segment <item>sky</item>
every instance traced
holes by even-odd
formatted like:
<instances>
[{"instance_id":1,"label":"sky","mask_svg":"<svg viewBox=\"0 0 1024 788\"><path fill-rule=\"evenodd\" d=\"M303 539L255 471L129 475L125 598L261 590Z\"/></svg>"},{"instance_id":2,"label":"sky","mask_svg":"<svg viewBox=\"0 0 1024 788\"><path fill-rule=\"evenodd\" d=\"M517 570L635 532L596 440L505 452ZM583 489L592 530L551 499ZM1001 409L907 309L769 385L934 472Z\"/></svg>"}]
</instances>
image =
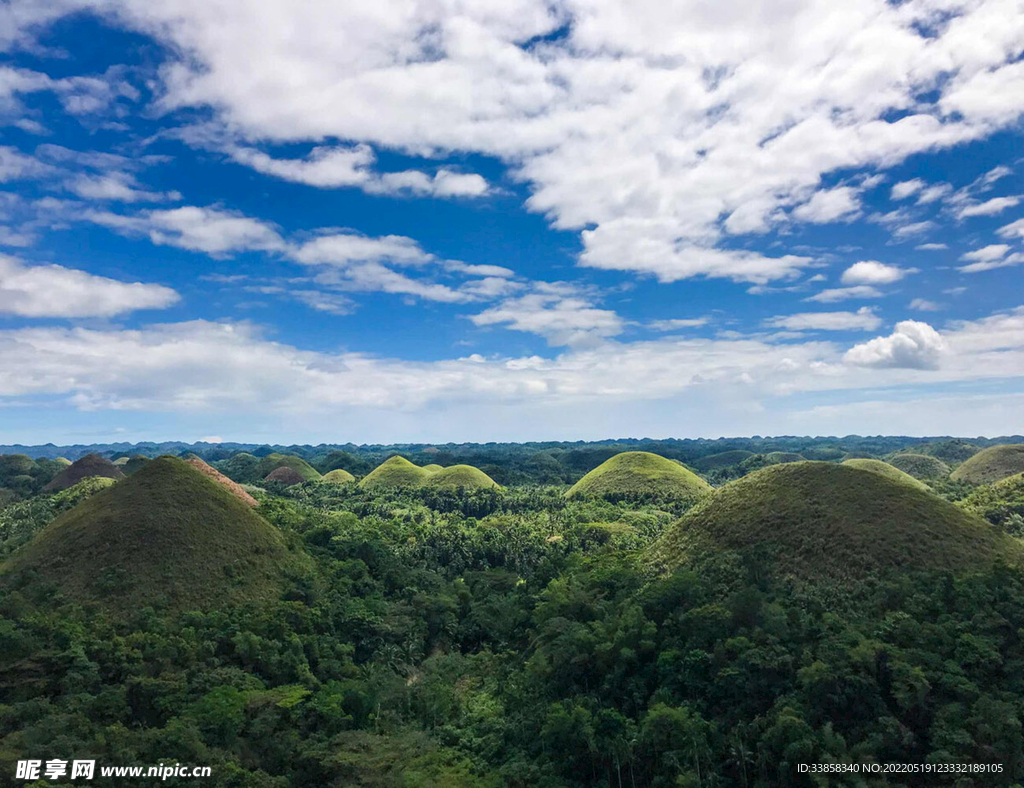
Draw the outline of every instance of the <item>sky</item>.
<instances>
[{"instance_id":1,"label":"sky","mask_svg":"<svg viewBox=\"0 0 1024 788\"><path fill-rule=\"evenodd\" d=\"M0 422L2 443L186 440L321 443L489 441L806 434L1005 435L1024 432L1024 6L1020 0L765 0L759 3L640 0L163 0L5 0L0 6Z\"/></svg>"}]
</instances>

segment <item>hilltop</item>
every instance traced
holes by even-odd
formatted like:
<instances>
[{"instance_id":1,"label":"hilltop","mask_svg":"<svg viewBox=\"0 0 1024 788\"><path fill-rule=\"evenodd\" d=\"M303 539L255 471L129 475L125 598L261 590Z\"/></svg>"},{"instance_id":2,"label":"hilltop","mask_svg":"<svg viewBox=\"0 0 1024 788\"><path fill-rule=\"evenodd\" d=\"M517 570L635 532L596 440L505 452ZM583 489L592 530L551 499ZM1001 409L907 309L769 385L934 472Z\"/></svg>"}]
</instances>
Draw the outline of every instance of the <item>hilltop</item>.
<instances>
[{"instance_id":1,"label":"hilltop","mask_svg":"<svg viewBox=\"0 0 1024 788\"><path fill-rule=\"evenodd\" d=\"M98 476L119 480L124 478L124 472L109 460L96 454L90 454L81 458L59 472L42 490L49 492L62 490L73 486L87 477Z\"/></svg>"},{"instance_id":2,"label":"hilltop","mask_svg":"<svg viewBox=\"0 0 1024 788\"><path fill-rule=\"evenodd\" d=\"M320 481L336 484L343 484L355 482L355 477L347 471L339 468L340 469L335 469L323 475Z\"/></svg>"},{"instance_id":3,"label":"hilltop","mask_svg":"<svg viewBox=\"0 0 1024 788\"><path fill-rule=\"evenodd\" d=\"M312 481L320 478L320 473L305 460L298 456L273 453L263 458L259 463L258 468L259 475L264 478L271 473L279 468L286 467L294 471L305 481Z\"/></svg>"},{"instance_id":4,"label":"hilltop","mask_svg":"<svg viewBox=\"0 0 1024 788\"><path fill-rule=\"evenodd\" d=\"M126 613L151 605L180 609L220 607L243 602L270 599L278 594L286 570L298 560L289 554L279 532L219 484L179 458L163 457L152 461L132 476L91 496L54 520L2 567L5 577L32 570L72 600L97 602L115 613Z\"/></svg>"},{"instance_id":5,"label":"hilltop","mask_svg":"<svg viewBox=\"0 0 1024 788\"><path fill-rule=\"evenodd\" d=\"M1018 444L991 446L975 454L961 464L949 477L954 481L964 481L976 484L988 484L1024 471L1024 445Z\"/></svg>"},{"instance_id":6,"label":"hilltop","mask_svg":"<svg viewBox=\"0 0 1024 788\"><path fill-rule=\"evenodd\" d=\"M950 474L951 470L948 464L936 457L930 455L914 453L902 453L891 456L888 461L892 466L920 480L931 481L947 478Z\"/></svg>"},{"instance_id":7,"label":"hilltop","mask_svg":"<svg viewBox=\"0 0 1024 788\"><path fill-rule=\"evenodd\" d=\"M845 465L812 462L770 466L728 484L683 516L649 551L653 561L669 569L710 551L743 550L782 573L807 579L858 579L880 570L907 569L937 569L961 571L984 566L998 560L1021 562L1024 547L977 517L928 492L897 483L880 474Z\"/></svg>"},{"instance_id":8,"label":"hilltop","mask_svg":"<svg viewBox=\"0 0 1024 788\"><path fill-rule=\"evenodd\" d=\"M242 487L212 467L196 456L192 456L184 460L191 466L220 485L243 503L254 508L259 506L258 501Z\"/></svg>"},{"instance_id":9,"label":"hilltop","mask_svg":"<svg viewBox=\"0 0 1024 788\"><path fill-rule=\"evenodd\" d=\"M738 464L755 455L750 451L737 449L704 456L693 461L692 465L702 471L728 467Z\"/></svg>"},{"instance_id":10,"label":"hilltop","mask_svg":"<svg viewBox=\"0 0 1024 788\"><path fill-rule=\"evenodd\" d=\"M595 496L622 496L652 494L684 498L697 496L712 490L707 482L678 463L655 454L644 452L623 452L612 457L585 475L566 493L567 497L590 495Z\"/></svg>"},{"instance_id":11,"label":"hilltop","mask_svg":"<svg viewBox=\"0 0 1024 788\"><path fill-rule=\"evenodd\" d=\"M893 481L913 488L926 491L930 489L927 485L910 475L888 463L876 459L858 458L844 460L843 465L880 474Z\"/></svg>"},{"instance_id":12,"label":"hilltop","mask_svg":"<svg viewBox=\"0 0 1024 788\"><path fill-rule=\"evenodd\" d=\"M277 482L289 486L302 483L306 480L298 471L288 466L281 466L276 468L267 474L264 481L273 482Z\"/></svg>"},{"instance_id":13,"label":"hilltop","mask_svg":"<svg viewBox=\"0 0 1024 788\"><path fill-rule=\"evenodd\" d=\"M387 459L365 477L359 484L360 488L366 489L396 487L418 487L423 485L432 474L423 468L415 465L403 457L397 455Z\"/></svg>"},{"instance_id":14,"label":"hilltop","mask_svg":"<svg viewBox=\"0 0 1024 788\"><path fill-rule=\"evenodd\" d=\"M489 476L477 468L467 465L456 465L430 472L424 484L428 487L453 489L462 488L469 490L478 489L496 488L500 486Z\"/></svg>"}]
</instances>

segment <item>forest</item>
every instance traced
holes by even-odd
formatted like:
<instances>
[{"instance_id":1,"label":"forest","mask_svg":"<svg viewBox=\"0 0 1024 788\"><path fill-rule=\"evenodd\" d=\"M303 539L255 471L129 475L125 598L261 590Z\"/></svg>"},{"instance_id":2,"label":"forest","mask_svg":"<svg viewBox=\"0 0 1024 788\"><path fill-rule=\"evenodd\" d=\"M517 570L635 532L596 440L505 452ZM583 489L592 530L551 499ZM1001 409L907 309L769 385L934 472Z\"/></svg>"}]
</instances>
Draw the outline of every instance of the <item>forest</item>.
<instances>
[{"instance_id":1,"label":"forest","mask_svg":"<svg viewBox=\"0 0 1024 788\"><path fill-rule=\"evenodd\" d=\"M761 439L428 447L129 447L0 456L0 783L54 785L13 780L16 760L89 757L110 764L180 763L212 766L208 779L170 778L160 784L263 788L302 786L618 788L821 786L1020 786L1024 781L1024 439Z\"/></svg>"}]
</instances>

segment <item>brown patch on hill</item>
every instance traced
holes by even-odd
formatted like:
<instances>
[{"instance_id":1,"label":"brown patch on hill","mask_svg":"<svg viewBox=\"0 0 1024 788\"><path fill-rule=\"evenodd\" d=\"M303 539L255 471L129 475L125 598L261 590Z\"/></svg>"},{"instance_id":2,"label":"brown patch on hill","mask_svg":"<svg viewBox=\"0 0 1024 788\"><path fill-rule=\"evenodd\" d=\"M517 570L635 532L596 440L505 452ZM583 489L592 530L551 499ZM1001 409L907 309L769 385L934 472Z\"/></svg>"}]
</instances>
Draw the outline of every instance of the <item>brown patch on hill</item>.
<instances>
[{"instance_id":1,"label":"brown patch on hill","mask_svg":"<svg viewBox=\"0 0 1024 788\"><path fill-rule=\"evenodd\" d=\"M119 480L124 478L124 473L109 460L97 454L89 454L76 461L56 475L42 490L46 492L52 492L67 489L86 478L98 476Z\"/></svg>"},{"instance_id":2,"label":"brown patch on hill","mask_svg":"<svg viewBox=\"0 0 1024 788\"><path fill-rule=\"evenodd\" d=\"M227 477L198 457L191 457L184 460L190 465L225 488L233 495L244 503L254 508L259 506L259 502L238 484Z\"/></svg>"},{"instance_id":3,"label":"brown patch on hill","mask_svg":"<svg viewBox=\"0 0 1024 788\"><path fill-rule=\"evenodd\" d=\"M289 486L302 483L304 479L298 472L291 468L286 466L282 466L273 470L265 477L264 481L279 482Z\"/></svg>"}]
</instances>

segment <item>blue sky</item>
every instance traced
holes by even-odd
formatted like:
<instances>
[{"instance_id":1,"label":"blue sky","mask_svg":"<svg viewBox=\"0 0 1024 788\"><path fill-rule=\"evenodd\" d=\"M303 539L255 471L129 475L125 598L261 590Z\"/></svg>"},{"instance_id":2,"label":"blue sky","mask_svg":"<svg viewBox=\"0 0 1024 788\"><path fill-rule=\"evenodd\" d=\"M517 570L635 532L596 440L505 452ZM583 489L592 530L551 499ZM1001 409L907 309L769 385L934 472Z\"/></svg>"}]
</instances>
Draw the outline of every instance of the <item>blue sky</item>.
<instances>
[{"instance_id":1,"label":"blue sky","mask_svg":"<svg viewBox=\"0 0 1024 788\"><path fill-rule=\"evenodd\" d=\"M212 438L274 442L523 440L767 434L1010 434L1024 431L1024 197L1022 136L1024 20L1013 1L991 0L953 7L943 0L850 3L674 4L604 0L391 3L75 0L51 4L14 0L0 8L0 243L0 443Z\"/></svg>"}]
</instances>

